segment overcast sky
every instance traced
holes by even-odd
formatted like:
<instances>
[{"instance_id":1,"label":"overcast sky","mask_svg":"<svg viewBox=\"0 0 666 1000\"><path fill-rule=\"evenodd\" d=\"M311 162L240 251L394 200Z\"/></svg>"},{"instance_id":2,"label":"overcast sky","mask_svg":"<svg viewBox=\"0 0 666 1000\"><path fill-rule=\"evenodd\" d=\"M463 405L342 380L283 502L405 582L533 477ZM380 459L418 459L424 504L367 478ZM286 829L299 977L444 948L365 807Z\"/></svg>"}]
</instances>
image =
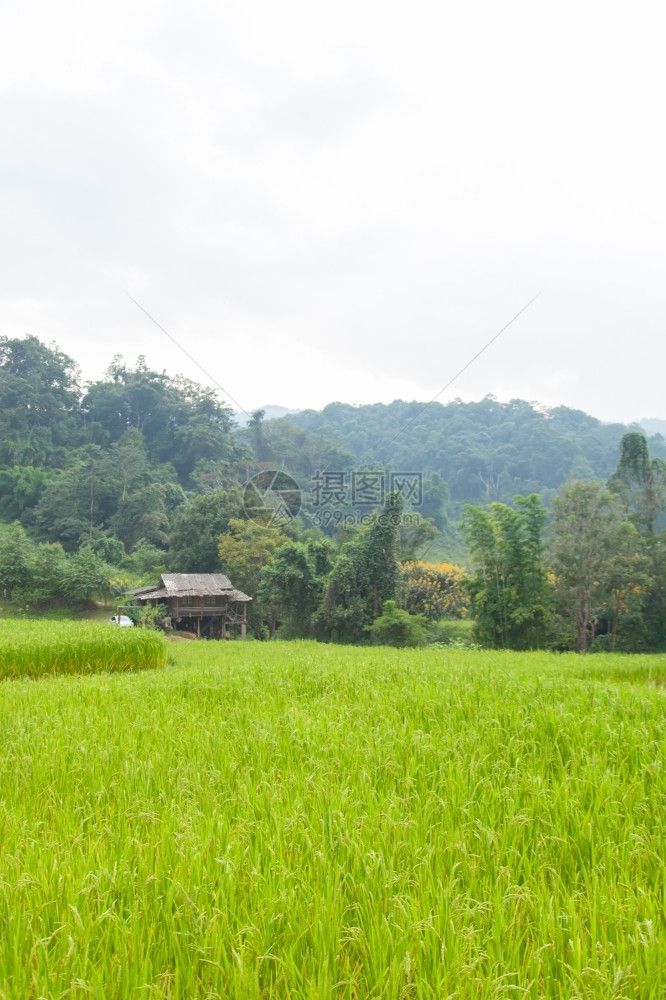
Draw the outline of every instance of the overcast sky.
<instances>
[{"instance_id":1,"label":"overcast sky","mask_svg":"<svg viewBox=\"0 0 666 1000\"><path fill-rule=\"evenodd\" d=\"M439 399L520 398L581 408L607 421L666 416L663 390L666 316L666 156L663 10L658 3L432 2L257 0L119 0L103 5L84 0L1 0L0 23L0 336L35 335L74 356L87 378L100 377L115 353L207 383L203 373L125 296L128 292L225 388L225 398L248 410L270 403L318 409L334 399L352 403L432 398L531 298L542 294Z\"/></svg>"}]
</instances>

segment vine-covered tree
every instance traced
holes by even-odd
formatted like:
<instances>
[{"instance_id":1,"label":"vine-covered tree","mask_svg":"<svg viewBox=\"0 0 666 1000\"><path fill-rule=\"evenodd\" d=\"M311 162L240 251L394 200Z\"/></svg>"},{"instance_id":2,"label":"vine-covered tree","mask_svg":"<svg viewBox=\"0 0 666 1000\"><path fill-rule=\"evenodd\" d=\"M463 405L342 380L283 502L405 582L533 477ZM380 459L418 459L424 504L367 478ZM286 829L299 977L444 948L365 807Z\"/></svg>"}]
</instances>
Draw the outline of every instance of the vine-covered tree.
<instances>
[{"instance_id":1,"label":"vine-covered tree","mask_svg":"<svg viewBox=\"0 0 666 1000\"><path fill-rule=\"evenodd\" d=\"M665 540L663 525L664 503L666 495L666 461L651 456L646 438L641 432L630 432L622 437L620 455L616 470L608 483L609 490L617 496L640 535L642 551L646 561L647 582L640 590L642 598L640 612L636 612L636 591L632 596L632 609L636 626L628 644L630 648L661 648L666 642L666 567L663 556Z\"/></svg>"},{"instance_id":2,"label":"vine-covered tree","mask_svg":"<svg viewBox=\"0 0 666 1000\"><path fill-rule=\"evenodd\" d=\"M362 527L352 539L344 544L332 569L324 599L317 615L317 628L321 636L333 641L357 642L367 638L367 629L380 614L384 601L396 599L400 571L397 555L397 538L403 506L402 497L394 490L386 498L381 512L376 512L367 525Z\"/></svg>"},{"instance_id":3,"label":"vine-covered tree","mask_svg":"<svg viewBox=\"0 0 666 1000\"><path fill-rule=\"evenodd\" d=\"M621 440L619 461L615 472L608 482L608 488L619 497L625 506L633 522L641 534L650 538L654 537L658 520L663 511L666 482L666 462L660 459L651 457L645 435L639 432L631 432L624 435Z\"/></svg>"}]
</instances>

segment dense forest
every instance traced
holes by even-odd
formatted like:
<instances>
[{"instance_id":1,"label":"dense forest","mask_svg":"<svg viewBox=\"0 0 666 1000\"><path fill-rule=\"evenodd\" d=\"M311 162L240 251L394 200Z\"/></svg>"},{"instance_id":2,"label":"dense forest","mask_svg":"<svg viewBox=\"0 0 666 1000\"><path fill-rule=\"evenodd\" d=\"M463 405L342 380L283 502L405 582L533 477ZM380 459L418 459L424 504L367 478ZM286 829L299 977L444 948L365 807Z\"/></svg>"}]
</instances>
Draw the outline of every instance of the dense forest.
<instances>
[{"instance_id":1,"label":"dense forest","mask_svg":"<svg viewBox=\"0 0 666 1000\"><path fill-rule=\"evenodd\" d=\"M352 406L334 402L320 411L303 411L283 418L310 434L331 439L350 452L357 466L389 465L397 469L438 473L448 484L449 501L457 512L463 503L509 502L515 494L537 492L547 500L569 479L607 480L617 465L619 443L627 430L639 430L638 425L606 424L583 412L561 406L551 409L517 399L504 404L489 396L478 402L453 401L447 404L394 401L390 404ZM659 433L648 438L652 456L666 459L666 441ZM283 421L275 421L270 433L274 435L278 452L285 433L276 429Z\"/></svg>"},{"instance_id":2,"label":"dense forest","mask_svg":"<svg viewBox=\"0 0 666 1000\"><path fill-rule=\"evenodd\" d=\"M657 620L663 606L663 474L666 443L660 433L647 439L636 426L607 425L584 413L562 407L549 410L520 400L421 404L401 402L354 407L339 403L269 421L259 410L241 427L215 390L149 368L141 356L133 367L116 355L102 379L84 383L73 358L31 336L21 339L0 338L0 590L6 598L29 603L88 599L167 570L189 572L227 571L235 584L254 596L252 615L256 634L313 635L346 641L367 641L373 633L417 637L440 618L461 618L472 610L479 640L486 645L588 647L604 635L610 645L637 644L641 627L653 648L662 642ZM287 520L277 521L271 509L259 518L248 504L248 483L258 483L271 469L287 477L299 500ZM564 580L573 556L589 544L588 569L603 552L585 608L569 606L551 587L554 578ZM566 549L587 518L607 532ZM580 592L581 581L571 580L571 592Z\"/></svg>"}]
</instances>

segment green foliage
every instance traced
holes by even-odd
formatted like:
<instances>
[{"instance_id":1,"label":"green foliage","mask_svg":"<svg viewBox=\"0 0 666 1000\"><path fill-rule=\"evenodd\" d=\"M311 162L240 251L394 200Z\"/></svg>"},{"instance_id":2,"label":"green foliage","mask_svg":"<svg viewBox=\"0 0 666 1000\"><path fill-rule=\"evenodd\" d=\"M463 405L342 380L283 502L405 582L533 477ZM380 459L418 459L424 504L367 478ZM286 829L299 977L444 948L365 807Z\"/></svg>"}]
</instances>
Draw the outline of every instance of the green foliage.
<instances>
[{"instance_id":1,"label":"green foliage","mask_svg":"<svg viewBox=\"0 0 666 1000\"><path fill-rule=\"evenodd\" d=\"M423 482L423 500L418 512L423 518L432 520L432 522L440 532L447 526L446 505L449 498L449 489L447 484L439 473L434 472Z\"/></svg>"},{"instance_id":2,"label":"green foliage","mask_svg":"<svg viewBox=\"0 0 666 1000\"><path fill-rule=\"evenodd\" d=\"M473 648L481 648L475 643L473 633L474 623L470 620L451 620L443 619L428 625L426 635L428 644L435 644L446 646Z\"/></svg>"},{"instance_id":3,"label":"green foliage","mask_svg":"<svg viewBox=\"0 0 666 1000\"><path fill-rule=\"evenodd\" d=\"M425 645L426 639L425 627L426 623L425 616L408 614L408 612L398 608L395 601L388 600L383 603L382 614L375 619L369 630L371 635L373 644L398 647L416 647Z\"/></svg>"},{"instance_id":4,"label":"green foliage","mask_svg":"<svg viewBox=\"0 0 666 1000\"><path fill-rule=\"evenodd\" d=\"M0 525L0 589L4 595L9 598L15 593L28 585L30 578L30 569L29 560L32 547L24 529L17 521L10 525Z\"/></svg>"},{"instance_id":5,"label":"green foliage","mask_svg":"<svg viewBox=\"0 0 666 1000\"><path fill-rule=\"evenodd\" d=\"M261 607L253 600L259 589L263 571L273 560L280 547L288 543L289 539L276 527L238 518L230 518L228 522L228 530L218 537L218 553L222 570L237 589L241 590L253 599L247 608L248 632L258 638L264 638L266 627L262 618Z\"/></svg>"},{"instance_id":6,"label":"green foliage","mask_svg":"<svg viewBox=\"0 0 666 1000\"><path fill-rule=\"evenodd\" d=\"M8 466L26 466L48 464L56 461L59 447L77 447L80 433L78 371L74 361L54 346L46 347L34 335L20 339L0 338L0 454Z\"/></svg>"},{"instance_id":7,"label":"green foliage","mask_svg":"<svg viewBox=\"0 0 666 1000\"><path fill-rule=\"evenodd\" d=\"M169 613L167 604L159 603L155 605L145 604L141 606L140 612L137 619L137 624L141 627L151 630L163 630Z\"/></svg>"},{"instance_id":8,"label":"green foliage","mask_svg":"<svg viewBox=\"0 0 666 1000\"><path fill-rule=\"evenodd\" d=\"M30 520L32 512L39 501L44 491L57 475L55 471L42 467L14 465L0 470L0 521L10 522L22 518Z\"/></svg>"},{"instance_id":9,"label":"green foliage","mask_svg":"<svg viewBox=\"0 0 666 1000\"><path fill-rule=\"evenodd\" d=\"M112 589L110 584L111 570L90 547L84 547L72 556L62 565L60 591L62 596L68 603L77 604L86 603L98 598L107 598L112 596Z\"/></svg>"},{"instance_id":10,"label":"green foliage","mask_svg":"<svg viewBox=\"0 0 666 1000\"><path fill-rule=\"evenodd\" d=\"M624 435L621 441L621 452L617 467L608 484L609 490L619 496L638 531L645 536L653 537L657 523L663 511L666 482L666 462L657 458L651 458L646 438L641 432L631 432Z\"/></svg>"},{"instance_id":11,"label":"green foliage","mask_svg":"<svg viewBox=\"0 0 666 1000\"><path fill-rule=\"evenodd\" d=\"M91 593L101 582L86 585L72 557L85 546L107 563L144 576L167 568L183 572L228 571L233 583L254 594L263 580L264 609L253 603L254 630L282 628L282 635L310 635L313 620L320 636L362 642L386 599L405 603L396 578L395 559L424 558L466 562L469 554L456 523L463 501L500 503L498 510L466 516L475 536L475 567L470 586L482 642L491 645L541 645L547 638L561 646L599 644L625 649L666 647L666 574L664 505L666 442L619 425L605 425L583 413L560 407L549 411L516 399L504 405L490 396L478 403L422 404L401 402L361 407L338 404L272 421L257 410L245 431L238 431L216 393L178 376L151 370L140 356L133 367L117 356L103 378L83 388L75 363L55 346L45 347L35 336L0 342L0 588L7 598L37 604L54 603L70 593ZM314 573L302 551L285 555L274 572L263 574L274 553L255 551L259 539L247 538L251 555L244 559L240 541L227 566L218 554L218 536L234 536L230 521L241 518L241 484L267 463L296 477L304 493L299 523L284 529L297 543L305 544L299 533L322 512L314 507L308 487L317 469L423 473L423 501L400 521L395 538L370 525L370 532L336 528L335 518L325 528L335 538L339 555L313 618L311 609L325 574ZM560 574L557 628L550 629L548 591L528 519L501 512L510 496L540 487L547 502L573 473L587 481L604 478L639 535L637 558L615 558L611 577L602 576L583 640ZM620 554L634 545L630 530L621 529ZM486 514L493 521L495 536L481 523ZM531 518L537 537L543 527Z\"/></svg>"},{"instance_id":12,"label":"green foliage","mask_svg":"<svg viewBox=\"0 0 666 1000\"><path fill-rule=\"evenodd\" d=\"M490 648L538 649L545 645L549 635L552 599L545 561L542 534L547 515L537 494L514 497L515 508L494 502L485 509L468 506L464 508L464 528L476 568L467 583L475 625L475 634L481 644Z\"/></svg>"},{"instance_id":13,"label":"green foliage","mask_svg":"<svg viewBox=\"0 0 666 1000\"><path fill-rule=\"evenodd\" d=\"M32 546L28 559L28 579L21 589L21 596L31 605L45 605L55 603L63 596L62 589L62 584L66 571L67 557L61 545L57 543L46 543Z\"/></svg>"},{"instance_id":14,"label":"green foliage","mask_svg":"<svg viewBox=\"0 0 666 1000\"><path fill-rule=\"evenodd\" d=\"M364 639L367 627L380 615L383 602L396 599L400 574L397 556L397 539L403 506L401 497L396 491L387 496L381 512L375 512L367 525L363 526L341 549L330 576L325 596L316 619L317 630L322 637L337 642L358 642Z\"/></svg>"},{"instance_id":15,"label":"green foliage","mask_svg":"<svg viewBox=\"0 0 666 1000\"><path fill-rule=\"evenodd\" d=\"M122 563L122 568L132 574L144 579L149 578L154 579L167 570L166 562L167 558L166 552L141 538L130 555L123 558Z\"/></svg>"},{"instance_id":16,"label":"green foliage","mask_svg":"<svg viewBox=\"0 0 666 1000\"><path fill-rule=\"evenodd\" d=\"M666 564L664 558L665 533L664 529L664 502L666 494L666 463L658 458L652 458L644 434L632 432L622 437L620 457L616 471L608 483L608 489L618 498L640 535L641 550L645 560L647 579L640 589L641 605L639 610L636 589L632 594L631 606L626 609L617 640L618 648L639 649L653 649L666 647Z\"/></svg>"},{"instance_id":17,"label":"green foliage","mask_svg":"<svg viewBox=\"0 0 666 1000\"><path fill-rule=\"evenodd\" d=\"M116 535L124 544L128 553L141 540L158 547L167 548L169 524L166 508L166 485L159 483L151 483L120 501L115 514L110 521Z\"/></svg>"},{"instance_id":18,"label":"green foliage","mask_svg":"<svg viewBox=\"0 0 666 1000\"><path fill-rule=\"evenodd\" d=\"M554 513L550 552L556 580L557 606L565 627L561 631L560 643L565 646L573 645L579 652L585 652L595 637L600 619L608 619L608 644L612 647L624 614L634 615L640 606L640 589L647 584L646 565L640 554L640 539L634 526L628 519L622 504L599 483L572 482L553 501Z\"/></svg>"},{"instance_id":19,"label":"green foliage","mask_svg":"<svg viewBox=\"0 0 666 1000\"><path fill-rule=\"evenodd\" d=\"M217 461L230 457L234 451L229 410L220 403L214 390L204 388L180 376L174 378L148 369L144 358L139 358L134 369L129 368L120 357L116 357L106 374L105 380L91 384L83 403L87 413L89 432L92 436L102 434L110 444L120 440L129 428L136 428L141 434L150 461L156 463L168 461L173 464L181 481L185 483L199 460Z\"/></svg>"},{"instance_id":20,"label":"green foliage","mask_svg":"<svg viewBox=\"0 0 666 1000\"><path fill-rule=\"evenodd\" d=\"M117 538L107 535L102 535L93 539L89 547L107 564L115 566L119 566L122 562L125 555L123 543Z\"/></svg>"},{"instance_id":21,"label":"green foliage","mask_svg":"<svg viewBox=\"0 0 666 1000\"><path fill-rule=\"evenodd\" d=\"M219 489L199 495L179 508L174 517L169 535L169 564L174 572L218 572L222 567L218 550L219 537L227 531L231 518L238 519L242 511L242 498L240 489L235 485L226 490Z\"/></svg>"},{"instance_id":22,"label":"green foliage","mask_svg":"<svg viewBox=\"0 0 666 1000\"><path fill-rule=\"evenodd\" d=\"M252 597L259 588L262 568L272 562L279 547L287 543L289 539L276 527L263 525L257 522L231 518L228 523L228 530L218 538L218 553L224 571L236 587Z\"/></svg>"},{"instance_id":23,"label":"green foliage","mask_svg":"<svg viewBox=\"0 0 666 1000\"><path fill-rule=\"evenodd\" d=\"M437 529L432 521L424 518L418 513L411 511L408 518L402 519L398 527L396 542L396 553L399 563L417 560L421 554L438 535Z\"/></svg>"},{"instance_id":24,"label":"green foliage","mask_svg":"<svg viewBox=\"0 0 666 1000\"><path fill-rule=\"evenodd\" d=\"M607 479L615 468L620 437L630 429L620 424L606 424L580 411L558 406L550 410L518 399L504 404L490 396L476 402L453 401L445 405L434 402L424 409L423 403L398 401L392 403L355 406L334 402L320 411L309 410L283 418L313 435L323 435L352 453L355 467L387 461L395 471L433 471L446 480L452 514L456 517L462 503L483 504L494 501L509 503L514 494L528 495L537 491L548 500L566 480L586 469L586 478ZM434 496L429 496L425 477L423 516L433 517L441 531L444 523L437 520L445 492L433 477ZM652 437L654 453L666 459L665 444ZM270 433L271 422L267 422L265 432Z\"/></svg>"},{"instance_id":25,"label":"green foliage","mask_svg":"<svg viewBox=\"0 0 666 1000\"><path fill-rule=\"evenodd\" d=\"M301 542L288 542L276 550L273 560L262 567L260 585L256 596L261 613L268 624L271 637L280 624L280 637L299 638L311 637L314 630L314 616L325 592L327 578L333 562L333 545L323 537L313 537Z\"/></svg>"}]
</instances>

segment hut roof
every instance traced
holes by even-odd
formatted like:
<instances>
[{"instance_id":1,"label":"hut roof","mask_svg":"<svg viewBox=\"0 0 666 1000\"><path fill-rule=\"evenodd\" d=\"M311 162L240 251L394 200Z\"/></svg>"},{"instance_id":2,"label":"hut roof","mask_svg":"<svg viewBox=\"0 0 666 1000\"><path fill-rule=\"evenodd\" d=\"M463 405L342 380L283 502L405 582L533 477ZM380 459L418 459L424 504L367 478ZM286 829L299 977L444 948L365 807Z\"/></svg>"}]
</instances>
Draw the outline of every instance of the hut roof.
<instances>
[{"instance_id":1,"label":"hut roof","mask_svg":"<svg viewBox=\"0 0 666 1000\"><path fill-rule=\"evenodd\" d=\"M251 598L233 587L228 578L222 573L215 574L162 574L159 584L154 587L143 587L132 592L142 600L153 599L164 599L180 597L187 597L224 596L233 601L250 601Z\"/></svg>"}]
</instances>

